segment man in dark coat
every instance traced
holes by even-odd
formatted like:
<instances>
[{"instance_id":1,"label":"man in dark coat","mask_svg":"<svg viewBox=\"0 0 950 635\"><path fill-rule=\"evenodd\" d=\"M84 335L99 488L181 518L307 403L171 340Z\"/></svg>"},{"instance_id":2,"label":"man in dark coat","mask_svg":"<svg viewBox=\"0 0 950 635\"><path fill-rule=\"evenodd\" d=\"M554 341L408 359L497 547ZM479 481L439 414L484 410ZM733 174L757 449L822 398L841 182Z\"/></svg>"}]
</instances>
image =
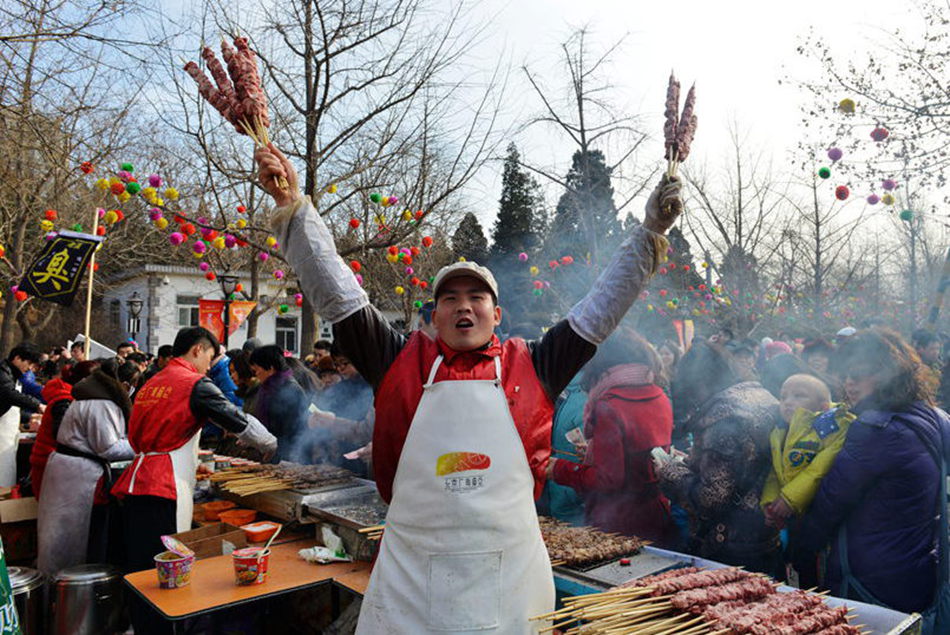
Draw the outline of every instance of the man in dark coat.
<instances>
[{"instance_id":1,"label":"man in dark coat","mask_svg":"<svg viewBox=\"0 0 950 635\"><path fill-rule=\"evenodd\" d=\"M33 412L43 412L45 408L41 401L30 395L17 391L17 385L24 373L32 369L33 365L39 363L41 359L41 351L31 343L23 342L11 350L6 359L0 361L0 416L4 415L12 407L16 407Z\"/></svg>"}]
</instances>

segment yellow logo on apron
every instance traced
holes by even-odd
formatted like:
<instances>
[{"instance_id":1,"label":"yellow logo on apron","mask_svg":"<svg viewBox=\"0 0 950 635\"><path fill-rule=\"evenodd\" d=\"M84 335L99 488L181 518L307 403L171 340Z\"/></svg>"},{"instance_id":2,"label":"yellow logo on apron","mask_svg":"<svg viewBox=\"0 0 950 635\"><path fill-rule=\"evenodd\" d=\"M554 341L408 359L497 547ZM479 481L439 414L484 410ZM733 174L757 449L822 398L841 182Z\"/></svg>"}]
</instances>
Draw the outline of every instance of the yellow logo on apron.
<instances>
[{"instance_id":1,"label":"yellow logo on apron","mask_svg":"<svg viewBox=\"0 0 950 635\"><path fill-rule=\"evenodd\" d=\"M491 464L491 459L488 455L471 452L452 452L441 455L437 460L436 471L436 476L443 476L454 473L472 470L484 470L489 468Z\"/></svg>"}]
</instances>

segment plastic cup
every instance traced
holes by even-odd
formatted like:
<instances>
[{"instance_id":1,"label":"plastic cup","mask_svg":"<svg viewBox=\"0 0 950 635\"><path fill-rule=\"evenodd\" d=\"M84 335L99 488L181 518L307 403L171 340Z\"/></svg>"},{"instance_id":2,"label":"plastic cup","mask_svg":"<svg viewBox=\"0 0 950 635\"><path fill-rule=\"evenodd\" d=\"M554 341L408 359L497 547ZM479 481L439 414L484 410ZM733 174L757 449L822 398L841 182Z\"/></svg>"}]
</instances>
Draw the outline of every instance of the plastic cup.
<instances>
[{"instance_id":1,"label":"plastic cup","mask_svg":"<svg viewBox=\"0 0 950 635\"><path fill-rule=\"evenodd\" d=\"M158 576L159 587L163 589L173 589L188 585L191 580L192 567L196 559L194 555L184 557L171 551L165 551L154 557Z\"/></svg>"},{"instance_id":2,"label":"plastic cup","mask_svg":"<svg viewBox=\"0 0 950 635\"><path fill-rule=\"evenodd\" d=\"M269 561L270 549L263 551L254 547L235 550L232 554L235 572L235 583L240 586L261 584L265 582Z\"/></svg>"}]
</instances>

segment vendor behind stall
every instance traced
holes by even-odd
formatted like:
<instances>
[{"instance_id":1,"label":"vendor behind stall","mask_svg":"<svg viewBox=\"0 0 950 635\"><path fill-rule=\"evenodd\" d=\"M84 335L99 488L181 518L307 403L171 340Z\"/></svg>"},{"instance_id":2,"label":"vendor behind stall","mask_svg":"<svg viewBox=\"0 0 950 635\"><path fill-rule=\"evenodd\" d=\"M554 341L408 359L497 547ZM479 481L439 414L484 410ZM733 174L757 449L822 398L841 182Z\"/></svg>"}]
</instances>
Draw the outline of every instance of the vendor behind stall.
<instances>
[{"instance_id":1,"label":"vendor behind stall","mask_svg":"<svg viewBox=\"0 0 950 635\"><path fill-rule=\"evenodd\" d=\"M280 151L271 145L256 152L260 181L278 203L272 225L308 299L320 315L334 324L335 342L376 392L376 421L373 440L374 468L380 495L390 503L384 538L362 607L357 633L423 633L453 630L511 634L536 632L528 617L554 608L553 581L533 502L543 487L550 450L552 402L623 317L665 255L668 244L662 236L681 209L678 181L665 179L648 202L646 220L631 233L586 296L537 343L514 338L501 343L492 331L501 321L497 284L490 270L471 262L456 263L440 270L433 281L435 340L417 331L409 338L394 330L374 306L337 253L331 233L309 200L298 193L296 172ZM277 177L285 178L290 187L279 188Z\"/></svg>"},{"instance_id":2,"label":"vendor behind stall","mask_svg":"<svg viewBox=\"0 0 950 635\"><path fill-rule=\"evenodd\" d=\"M156 554L163 550L160 536L190 529L191 525L199 433L204 423L209 421L237 435L240 440L270 455L276 450L276 440L258 420L231 403L206 375L218 349L218 342L212 333L201 327L191 327L179 330L173 345L173 359L140 390L133 407L129 424L128 439L136 455L131 466L123 472L111 492L124 500L124 527L127 540L127 565L134 571L150 567Z\"/></svg>"}]
</instances>

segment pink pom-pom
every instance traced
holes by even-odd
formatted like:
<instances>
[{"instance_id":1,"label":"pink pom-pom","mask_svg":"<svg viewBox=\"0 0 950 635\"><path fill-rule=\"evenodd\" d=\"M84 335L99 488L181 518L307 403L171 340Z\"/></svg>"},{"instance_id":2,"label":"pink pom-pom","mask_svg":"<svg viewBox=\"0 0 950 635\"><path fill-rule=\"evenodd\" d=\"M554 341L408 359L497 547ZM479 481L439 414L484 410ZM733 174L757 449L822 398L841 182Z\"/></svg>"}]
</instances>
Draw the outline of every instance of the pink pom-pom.
<instances>
[{"instance_id":1,"label":"pink pom-pom","mask_svg":"<svg viewBox=\"0 0 950 635\"><path fill-rule=\"evenodd\" d=\"M203 261L199 264L199 269L203 272L207 272L210 268L209 262Z\"/></svg>"},{"instance_id":2,"label":"pink pom-pom","mask_svg":"<svg viewBox=\"0 0 950 635\"><path fill-rule=\"evenodd\" d=\"M162 217L162 213L160 209L156 208L151 208L149 211L149 218L151 221L155 221Z\"/></svg>"},{"instance_id":3,"label":"pink pom-pom","mask_svg":"<svg viewBox=\"0 0 950 635\"><path fill-rule=\"evenodd\" d=\"M193 244L193 251L198 254L203 254L207 250L207 246L202 242L198 241Z\"/></svg>"},{"instance_id":4,"label":"pink pom-pom","mask_svg":"<svg viewBox=\"0 0 950 635\"><path fill-rule=\"evenodd\" d=\"M99 218L101 219L105 216L106 212L103 208L97 208L96 212L97 212Z\"/></svg>"},{"instance_id":5,"label":"pink pom-pom","mask_svg":"<svg viewBox=\"0 0 950 635\"><path fill-rule=\"evenodd\" d=\"M400 199L396 196L391 196L387 198L389 199L388 203L390 205L394 205L398 203Z\"/></svg>"},{"instance_id":6,"label":"pink pom-pom","mask_svg":"<svg viewBox=\"0 0 950 635\"><path fill-rule=\"evenodd\" d=\"M891 179L884 179L882 182L882 186L884 190L890 191L894 190L897 186L896 180Z\"/></svg>"},{"instance_id":7,"label":"pink pom-pom","mask_svg":"<svg viewBox=\"0 0 950 635\"><path fill-rule=\"evenodd\" d=\"M273 272L274 279L280 280L284 278L285 274L283 270L278 269Z\"/></svg>"},{"instance_id":8,"label":"pink pom-pom","mask_svg":"<svg viewBox=\"0 0 950 635\"><path fill-rule=\"evenodd\" d=\"M414 274L414 270L413 267L409 266L410 267L406 267L405 270L406 275L410 275Z\"/></svg>"},{"instance_id":9,"label":"pink pom-pom","mask_svg":"<svg viewBox=\"0 0 950 635\"><path fill-rule=\"evenodd\" d=\"M269 258L269 254L265 252L260 252L258 255L259 260L262 262L266 262Z\"/></svg>"},{"instance_id":10,"label":"pink pom-pom","mask_svg":"<svg viewBox=\"0 0 950 635\"><path fill-rule=\"evenodd\" d=\"M150 186L154 188L158 188L162 186L163 182L160 176L156 174L151 174L148 178L148 182Z\"/></svg>"},{"instance_id":11,"label":"pink pom-pom","mask_svg":"<svg viewBox=\"0 0 950 635\"><path fill-rule=\"evenodd\" d=\"M878 195L871 193L873 194L868 195L866 199L867 203L871 205L875 205L880 201L880 197Z\"/></svg>"},{"instance_id":12,"label":"pink pom-pom","mask_svg":"<svg viewBox=\"0 0 950 635\"><path fill-rule=\"evenodd\" d=\"M170 243L175 246L180 245L184 242L185 238L184 234L180 232L174 232L169 235L168 239Z\"/></svg>"},{"instance_id":13,"label":"pink pom-pom","mask_svg":"<svg viewBox=\"0 0 950 635\"><path fill-rule=\"evenodd\" d=\"M294 296L295 301L299 302L303 300L303 295L300 293L296 293Z\"/></svg>"},{"instance_id":14,"label":"pink pom-pom","mask_svg":"<svg viewBox=\"0 0 950 635\"><path fill-rule=\"evenodd\" d=\"M525 262L528 260L528 256L525 252L521 252L520 254L519 252L518 258L521 262Z\"/></svg>"},{"instance_id":15,"label":"pink pom-pom","mask_svg":"<svg viewBox=\"0 0 950 635\"><path fill-rule=\"evenodd\" d=\"M237 238L232 235L226 235L224 241L225 239L225 246L230 249L234 247L237 243Z\"/></svg>"}]
</instances>

